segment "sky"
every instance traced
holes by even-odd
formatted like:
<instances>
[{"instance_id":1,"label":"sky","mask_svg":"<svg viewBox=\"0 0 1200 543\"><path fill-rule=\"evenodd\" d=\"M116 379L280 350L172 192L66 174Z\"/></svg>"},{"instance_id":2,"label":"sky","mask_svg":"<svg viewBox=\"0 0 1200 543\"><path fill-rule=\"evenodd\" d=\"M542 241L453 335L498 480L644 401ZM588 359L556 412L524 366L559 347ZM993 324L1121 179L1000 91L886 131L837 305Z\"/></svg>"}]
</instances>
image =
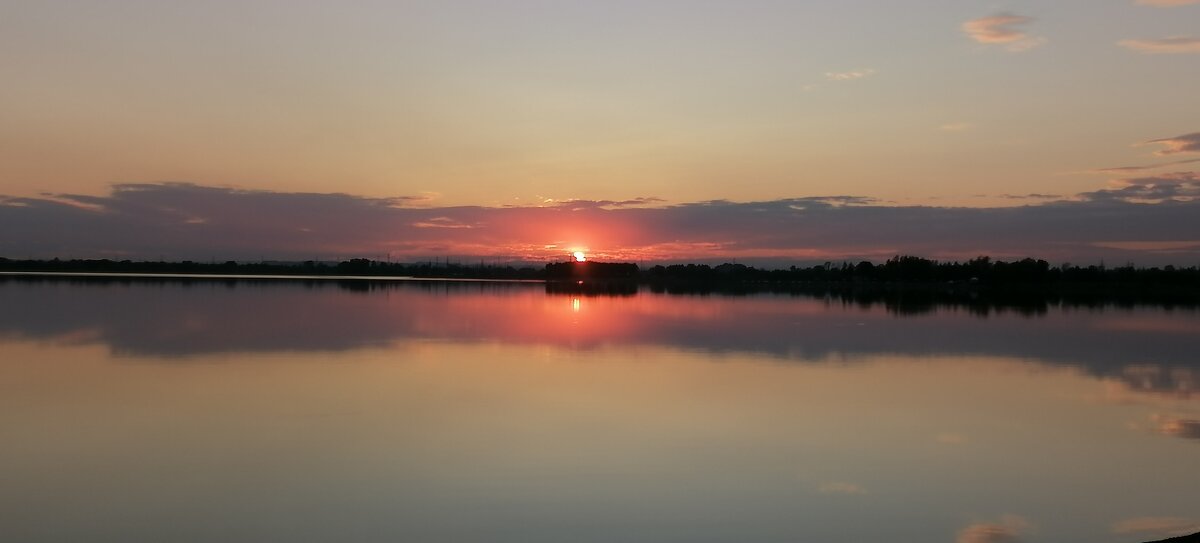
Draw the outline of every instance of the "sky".
<instances>
[{"instance_id":1,"label":"sky","mask_svg":"<svg viewBox=\"0 0 1200 543\"><path fill-rule=\"evenodd\" d=\"M386 255L399 260L446 256L546 260L579 249L609 258L657 261L744 259L765 262L877 259L901 253L948 259L984 254L1080 262L1200 264L1200 126L1195 89L1200 87L1200 0L912 1L660 1L203 2L0 1L0 257L327 258Z\"/></svg>"}]
</instances>

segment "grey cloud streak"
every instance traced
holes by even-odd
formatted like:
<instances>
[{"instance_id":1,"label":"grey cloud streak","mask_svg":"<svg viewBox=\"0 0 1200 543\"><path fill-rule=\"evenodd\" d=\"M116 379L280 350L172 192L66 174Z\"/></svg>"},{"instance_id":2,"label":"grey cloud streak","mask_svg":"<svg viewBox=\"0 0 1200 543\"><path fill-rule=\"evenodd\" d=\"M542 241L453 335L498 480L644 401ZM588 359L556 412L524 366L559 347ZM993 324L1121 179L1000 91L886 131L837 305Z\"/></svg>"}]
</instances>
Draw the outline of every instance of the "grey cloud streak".
<instances>
[{"instance_id":1,"label":"grey cloud streak","mask_svg":"<svg viewBox=\"0 0 1200 543\"><path fill-rule=\"evenodd\" d=\"M1131 166L1126 166L1103 168L1093 171L1097 173L1110 173L1122 174L1152 170L1159 169L1166 167L1200 162L1200 158L1195 159L1188 159L1158 164Z\"/></svg>"},{"instance_id":2,"label":"grey cloud streak","mask_svg":"<svg viewBox=\"0 0 1200 543\"><path fill-rule=\"evenodd\" d=\"M1165 148L1154 153L1161 156L1183 153L1200 153L1200 132L1196 132L1174 137L1158 139L1146 142L1145 145L1158 144L1163 145Z\"/></svg>"},{"instance_id":3,"label":"grey cloud streak","mask_svg":"<svg viewBox=\"0 0 1200 543\"><path fill-rule=\"evenodd\" d=\"M1200 38L1185 36L1175 36L1161 39L1128 39L1119 41L1117 45L1145 54L1195 54L1200 53Z\"/></svg>"},{"instance_id":4,"label":"grey cloud streak","mask_svg":"<svg viewBox=\"0 0 1200 543\"><path fill-rule=\"evenodd\" d=\"M1172 201L1190 201L1200 198L1200 176L1193 172L1176 172L1156 176L1128 179L1123 182L1123 186L1117 188L1085 193L1079 196L1091 200L1124 201L1149 201L1153 202Z\"/></svg>"},{"instance_id":5,"label":"grey cloud streak","mask_svg":"<svg viewBox=\"0 0 1200 543\"><path fill-rule=\"evenodd\" d=\"M871 198L848 196L794 198L755 202L710 201L667 205L650 198L621 201L574 201L539 207L410 207L406 198L369 198L350 195L251 191L178 183L116 185L109 196L53 195L31 198L0 197L0 256L202 259L287 259L373 257L389 253L399 259L445 255L544 258L557 257L563 243L584 242L597 254L651 261L675 260L758 259L775 263L887 257L897 253L943 258L965 258L977 255L1037 257L1083 263L1105 258L1113 262L1196 264L1200 251L1195 248L1160 252L1112 247L1113 242L1176 242L1200 240L1200 181L1194 171L1126 180L1120 187L1081 194L1073 199L1002 208L978 208L887 205Z\"/></svg>"}]
</instances>

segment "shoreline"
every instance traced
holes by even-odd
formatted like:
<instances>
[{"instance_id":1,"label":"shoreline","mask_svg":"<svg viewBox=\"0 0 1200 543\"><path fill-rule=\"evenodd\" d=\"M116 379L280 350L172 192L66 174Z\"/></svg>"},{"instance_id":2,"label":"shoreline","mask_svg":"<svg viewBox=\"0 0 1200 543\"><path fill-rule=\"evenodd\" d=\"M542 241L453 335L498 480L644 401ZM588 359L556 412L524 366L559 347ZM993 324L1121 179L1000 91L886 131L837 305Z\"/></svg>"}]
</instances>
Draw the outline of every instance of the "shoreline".
<instances>
[{"instance_id":1,"label":"shoreline","mask_svg":"<svg viewBox=\"0 0 1200 543\"><path fill-rule=\"evenodd\" d=\"M270 280L287 281L291 280L318 281L367 281L390 282L469 282L543 284L547 280L539 279L502 279L480 278L430 277L369 275L258 274L185 273L108 272L70 272L36 271L0 271L0 277L88 278L119 279L188 279L211 280Z\"/></svg>"}]
</instances>

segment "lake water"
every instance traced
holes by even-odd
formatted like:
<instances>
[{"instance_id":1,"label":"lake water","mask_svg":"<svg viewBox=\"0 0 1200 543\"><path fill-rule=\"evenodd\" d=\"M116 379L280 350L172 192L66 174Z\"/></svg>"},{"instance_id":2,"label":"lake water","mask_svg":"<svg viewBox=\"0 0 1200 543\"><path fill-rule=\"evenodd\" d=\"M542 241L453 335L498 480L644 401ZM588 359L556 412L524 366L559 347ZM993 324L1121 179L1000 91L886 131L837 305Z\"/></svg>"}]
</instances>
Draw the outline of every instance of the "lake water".
<instances>
[{"instance_id":1,"label":"lake water","mask_svg":"<svg viewBox=\"0 0 1200 543\"><path fill-rule=\"evenodd\" d=\"M1035 311L977 311L947 305L906 312L894 305L785 295L679 296L643 292L619 297L550 292L539 284L310 282L17 280L0 278L0 539L7 541L820 542L1137 542L1200 529L1200 313L1188 308L1043 307Z\"/></svg>"}]
</instances>

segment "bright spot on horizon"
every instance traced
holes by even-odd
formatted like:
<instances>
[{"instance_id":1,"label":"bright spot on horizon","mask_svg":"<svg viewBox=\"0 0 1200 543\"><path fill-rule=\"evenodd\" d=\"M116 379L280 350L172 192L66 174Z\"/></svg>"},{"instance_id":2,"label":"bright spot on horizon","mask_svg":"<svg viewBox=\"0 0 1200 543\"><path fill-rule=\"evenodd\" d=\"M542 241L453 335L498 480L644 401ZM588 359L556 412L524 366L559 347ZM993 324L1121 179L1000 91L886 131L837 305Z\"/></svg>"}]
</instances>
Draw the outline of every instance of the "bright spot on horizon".
<instances>
[{"instance_id":1,"label":"bright spot on horizon","mask_svg":"<svg viewBox=\"0 0 1200 543\"><path fill-rule=\"evenodd\" d=\"M576 262L582 262L586 261L586 256L584 252L580 251L575 251L573 254L574 257Z\"/></svg>"}]
</instances>

